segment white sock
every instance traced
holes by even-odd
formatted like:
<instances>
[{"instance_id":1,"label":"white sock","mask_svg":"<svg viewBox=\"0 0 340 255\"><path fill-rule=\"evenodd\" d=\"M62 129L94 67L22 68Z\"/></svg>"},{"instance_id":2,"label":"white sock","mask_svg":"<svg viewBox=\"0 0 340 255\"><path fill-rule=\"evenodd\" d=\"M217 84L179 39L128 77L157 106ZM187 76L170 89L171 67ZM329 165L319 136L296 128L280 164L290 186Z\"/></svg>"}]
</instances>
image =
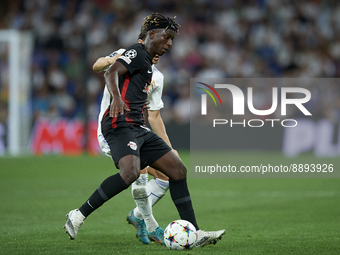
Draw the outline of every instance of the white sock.
<instances>
[{"instance_id":1,"label":"white sock","mask_svg":"<svg viewBox=\"0 0 340 255\"><path fill-rule=\"evenodd\" d=\"M153 206L164 196L166 192L169 188L169 181L165 181L158 178L153 178L155 179L152 179L147 183L146 188L148 192L149 196L149 201L151 202L151 206Z\"/></svg>"},{"instance_id":2,"label":"white sock","mask_svg":"<svg viewBox=\"0 0 340 255\"><path fill-rule=\"evenodd\" d=\"M154 217L152 213L152 209L151 204L148 198L147 190L147 186L148 174L141 174L139 178L132 184L132 189L131 187L133 197L137 206L134 210L134 215L138 218L145 221L146 227L149 232L153 232L158 226L158 224Z\"/></svg>"}]
</instances>

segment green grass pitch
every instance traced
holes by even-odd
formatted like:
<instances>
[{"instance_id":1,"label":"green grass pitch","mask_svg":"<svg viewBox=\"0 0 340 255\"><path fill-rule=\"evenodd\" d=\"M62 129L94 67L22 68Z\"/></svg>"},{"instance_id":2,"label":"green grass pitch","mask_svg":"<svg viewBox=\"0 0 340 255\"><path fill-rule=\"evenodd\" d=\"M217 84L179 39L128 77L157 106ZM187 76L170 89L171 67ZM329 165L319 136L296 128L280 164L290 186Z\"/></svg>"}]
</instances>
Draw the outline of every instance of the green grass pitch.
<instances>
[{"instance_id":1,"label":"green grass pitch","mask_svg":"<svg viewBox=\"0 0 340 255\"><path fill-rule=\"evenodd\" d=\"M117 172L111 160L105 156L97 157L84 156L78 157L46 156L40 157L0 158L0 254L171 254L175 253L188 254L340 254L340 179L197 179L189 178L188 182L198 222L202 229L211 230L226 229L226 234L218 244L182 252L172 251L155 243L144 245L135 237L135 229L125 221L126 215L135 207L130 188L112 199L87 218L76 239L72 242L64 232L65 215L71 210L80 207L105 178ZM160 225L164 227L171 221L180 218L168 194L154 207L154 214ZM248 166L274 154L261 153L255 157L234 157L231 152L230 159L234 161L247 161ZM179 153L187 166L189 166L189 152L183 151ZM276 154L277 164L289 163L289 159ZM340 167L340 158L329 159L335 169Z\"/></svg>"}]
</instances>

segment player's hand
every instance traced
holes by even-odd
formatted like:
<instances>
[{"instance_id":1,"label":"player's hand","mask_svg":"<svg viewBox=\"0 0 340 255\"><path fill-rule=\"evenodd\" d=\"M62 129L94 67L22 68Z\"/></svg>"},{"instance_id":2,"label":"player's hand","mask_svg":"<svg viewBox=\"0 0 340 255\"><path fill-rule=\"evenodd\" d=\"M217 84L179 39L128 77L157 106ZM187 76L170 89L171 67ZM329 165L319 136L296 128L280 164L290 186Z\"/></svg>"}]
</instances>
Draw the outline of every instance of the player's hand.
<instances>
[{"instance_id":1,"label":"player's hand","mask_svg":"<svg viewBox=\"0 0 340 255\"><path fill-rule=\"evenodd\" d=\"M118 58L123 54L121 53L118 54L113 57L112 57L111 61L113 61L109 64L111 64L115 63Z\"/></svg>"},{"instance_id":2,"label":"player's hand","mask_svg":"<svg viewBox=\"0 0 340 255\"><path fill-rule=\"evenodd\" d=\"M124 114L124 110L126 111L130 111L130 109L129 109L121 98L120 96L116 96L118 97L114 97L111 103L110 107L109 116L113 118L117 118L119 113L122 115Z\"/></svg>"}]
</instances>

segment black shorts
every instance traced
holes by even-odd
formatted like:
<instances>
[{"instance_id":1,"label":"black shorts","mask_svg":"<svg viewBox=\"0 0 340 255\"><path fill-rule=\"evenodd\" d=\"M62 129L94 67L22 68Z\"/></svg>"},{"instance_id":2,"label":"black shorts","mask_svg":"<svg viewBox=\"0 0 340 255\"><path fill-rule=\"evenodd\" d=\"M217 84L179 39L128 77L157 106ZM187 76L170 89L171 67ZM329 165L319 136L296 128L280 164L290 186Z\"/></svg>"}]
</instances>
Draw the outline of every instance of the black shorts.
<instances>
[{"instance_id":1,"label":"black shorts","mask_svg":"<svg viewBox=\"0 0 340 255\"><path fill-rule=\"evenodd\" d=\"M164 141L164 140L152 131L150 129L139 126L134 126L132 125L127 127L121 127L104 131L103 134L110 148L112 158L117 168L119 168L118 163L121 158L128 155L134 155L140 157L141 169L142 169L148 166L156 161L168 152L172 150Z\"/></svg>"}]
</instances>

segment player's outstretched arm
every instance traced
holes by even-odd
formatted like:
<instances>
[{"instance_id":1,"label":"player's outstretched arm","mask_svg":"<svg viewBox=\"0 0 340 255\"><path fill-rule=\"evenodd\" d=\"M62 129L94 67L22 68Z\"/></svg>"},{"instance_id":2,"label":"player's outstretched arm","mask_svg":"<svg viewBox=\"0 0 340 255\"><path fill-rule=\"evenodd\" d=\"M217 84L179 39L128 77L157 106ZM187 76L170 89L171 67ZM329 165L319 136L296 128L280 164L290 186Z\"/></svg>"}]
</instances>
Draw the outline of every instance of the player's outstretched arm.
<instances>
[{"instance_id":1,"label":"player's outstretched arm","mask_svg":"<svg viewBox=\"0 0 340 255\"><path fill-rule=\"evenodd\" d=\"M151 127L154 132L159 136L172 148L168 135L167 135L165 126L160 113L160 110L148 110L148 120ZM173 149L176 155L179 156L176 150Z\"/></svg>"},{"instance_id":2,"label":"player's outstretched arm","mask_svg":"<svg viewBox=\"0 0 340 255\"><path fill-rule=\"evenodd\" d=\"M98 73L104 71L111 65L116 62L116 61L121 55L122 54L118 54L112 57L102 57L98 59L97 60L94 64L93 66L93 70Z\"/></svg>"},{"instance_id":3,"label":"player's outstretched arm","mask_svg":"<svg viewBox=\"0 0 340 255\"><path fill-rule=\"evenodd\" d=\"M115 62L105 73L104 75L108 90L111 95L113 99L111 103L110 108L109 116L113 118L117 118L119 113L122 115L124 114L124 110L129 111L131 110L126 106L126 105L122 99L120 93L118 85L119 84L118 77L124 74L128 71L127 69L124 65L119 62Z\"/></svg>"}]
</instances>

